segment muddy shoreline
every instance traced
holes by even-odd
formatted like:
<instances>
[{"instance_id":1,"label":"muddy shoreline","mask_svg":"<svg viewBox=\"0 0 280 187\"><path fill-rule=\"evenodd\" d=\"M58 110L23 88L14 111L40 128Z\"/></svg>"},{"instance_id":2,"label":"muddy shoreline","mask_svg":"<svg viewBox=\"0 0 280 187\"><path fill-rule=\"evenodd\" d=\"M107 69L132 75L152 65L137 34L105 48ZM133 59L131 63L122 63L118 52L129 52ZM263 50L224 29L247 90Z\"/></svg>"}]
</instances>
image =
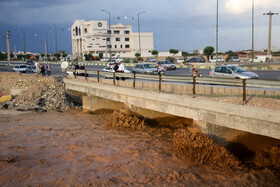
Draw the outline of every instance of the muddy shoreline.
<instances>
[{"instance_id":1,"label":"muddy shoreline","mask_svg":"<svg viewBox=\"0 0 280 187\"><path fill-rule=\"evenodd\" d=\"M182 122L174 122L167 127L159 128L150 124L144 128L146 122L137 121L143 124L142 128L135 129L122 125L129 121L132 126L140 123L134 123L125 115L107 113L91 114L76 110L65 111L31 112L18 115L0 114L0 136L1 140L0 153L0 186L51 186L80 185L85 186L110 185L127 185L131 186L140 185L156 186L169 185L183 186L187 185L198 186L204 185L211 186L232 186L278 186L280 179L279 169L264 167L235 168L219 166L210 162L200 163L190 159L176 150L178 147L174 146L174 134ZM197 143L197 146L215 144L206 138L208 144ZM124 121L114 125L107 125L117 120Z\"/></svg>"}]
</instances>

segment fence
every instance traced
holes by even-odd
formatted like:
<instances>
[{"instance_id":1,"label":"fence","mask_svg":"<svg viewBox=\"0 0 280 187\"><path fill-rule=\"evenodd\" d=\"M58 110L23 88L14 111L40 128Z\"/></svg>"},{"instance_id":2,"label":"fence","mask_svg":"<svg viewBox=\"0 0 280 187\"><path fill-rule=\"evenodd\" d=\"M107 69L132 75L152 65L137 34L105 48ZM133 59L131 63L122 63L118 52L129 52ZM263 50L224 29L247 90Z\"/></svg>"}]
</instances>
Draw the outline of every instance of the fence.
<instances>
[{"instance_id":1,"label":"fence","mask_svg":"<svg viewBox=\"0 0 280 187\"><path fill-rule=\"evenodd\" d=\"M136 88L136 79L140 80L158 82L158 91L162 91L162 82L168 82L185 84L187 83L192 85L192 94L194 98L196 95L196 84L205 85L218 85L227 86L240 87L242 88L243 102L244 104L247 100L246 92L248 87L252 88L261 89L267 89L267 88L276 90L280 92L280 81L274 80L270 80L248 79L231 79L221 78L199 77L193 76L171 75L167 75L141 74L131 73L109 72L96 71L78 70L66 70L66 78L68 74L72 74L75 78L83 76L86 81L90 75L94 75L99 83L101 78L112 78L113 85L116 85L116 80L134 79L133 80L132 88Z\"/></svg>"}]
</instances>

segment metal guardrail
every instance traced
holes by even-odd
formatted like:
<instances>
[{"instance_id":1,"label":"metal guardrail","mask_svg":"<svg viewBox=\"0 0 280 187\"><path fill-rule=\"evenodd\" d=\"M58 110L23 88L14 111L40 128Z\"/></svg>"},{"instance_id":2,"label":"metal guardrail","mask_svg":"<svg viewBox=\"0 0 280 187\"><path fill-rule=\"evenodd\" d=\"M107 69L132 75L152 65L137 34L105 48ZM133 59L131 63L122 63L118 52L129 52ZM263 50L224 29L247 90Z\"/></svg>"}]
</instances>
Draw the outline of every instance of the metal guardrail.
<instances>
[{"instance_id":1,"label":"metal guardrail","mask_svg":"<svg viewBox=\"0 0 280 187\"><path fill-rule=\"evenodd\" d=\"M202 84L219 85L234 86L238 86L243 88L243 102L246 102L246 87L261 88L265 88L280 89L280 81L276 80L270 80L248 79L237 79L221 78L199 77L193 76L171 75L140 74L132 73L110 72L97 71L77 70L68 70L64 73L73 73L74 76L84 76L86 80L89 74L96 75L99 83L100 78L112 78L115 86L116 84L116 80L122 79L123 80L128 78L133 80L133 88L135 88L136 79L151 80L158 81L159 85L159 91L161 91L161 83L170 81L174 82L187 83L191 83L193 86L193 94L194 98L196 94L195 92L196 90L195 87L197 83Z\"/></svg>"}]
</instances>

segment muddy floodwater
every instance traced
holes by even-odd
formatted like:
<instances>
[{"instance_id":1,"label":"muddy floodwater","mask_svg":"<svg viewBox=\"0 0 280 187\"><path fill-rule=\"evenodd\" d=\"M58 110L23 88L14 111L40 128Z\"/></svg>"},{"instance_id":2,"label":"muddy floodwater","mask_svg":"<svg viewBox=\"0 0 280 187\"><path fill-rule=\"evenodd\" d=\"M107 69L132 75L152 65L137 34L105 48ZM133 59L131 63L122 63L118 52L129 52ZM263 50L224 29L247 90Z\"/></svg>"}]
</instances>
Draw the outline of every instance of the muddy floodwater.
<instances>
[{"instance_id":1,"label":"muddy floodwater","mask_svg":"<svg viewBox=\"0 0 280 187\"><path fill-rule=\"evenodd\" d=\"M91 114L75 110L65 112L53 111L35 113L31 112L15 115L11 112L7 114L0 113L0 186L37 186L108 186L156 186L278 186L280 183L279 170L267 168L249 169L238 171L220 168L215 168L205 165L201 165L186 159L174 150L173 137L174 131L125 130L111 128L105 125L112 114L111 113Z\"/></svg>"}]
</instances>

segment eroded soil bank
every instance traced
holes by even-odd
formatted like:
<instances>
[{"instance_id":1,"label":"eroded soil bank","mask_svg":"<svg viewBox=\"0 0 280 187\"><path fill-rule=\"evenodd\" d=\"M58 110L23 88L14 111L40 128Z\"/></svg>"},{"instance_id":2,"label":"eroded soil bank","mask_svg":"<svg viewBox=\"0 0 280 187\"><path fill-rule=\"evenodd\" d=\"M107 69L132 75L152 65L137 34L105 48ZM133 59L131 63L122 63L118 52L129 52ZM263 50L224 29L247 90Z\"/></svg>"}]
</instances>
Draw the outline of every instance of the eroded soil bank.
<instances>
[{"instance_id":1,"label":"eroded soil bank","mask_svg":"<svg viewBox=\"0 0 280 187\"><path fill-rule=\"evenodd\" d=\"M71 110L66 112L51 111L45 112L32 112L19 115L0 114L0 137L1 141L0 152L0 186L23 186L34 185L50 186L81 185L86 186L109 185L128 185L132 186L139 185L157 186L170 185L183 186L187 185L194 186L230 186L277 186L280 181L279 169L267 167L249 167L245 165L226 149L217 145L207 137L192 128L185 128L187 122L181 119L167 124L159 128L158 124L151 124L143 119L136 117L125 112L117 112L104 114L90 114L77 110ZM273 148L275 158L272 165L279 164L276 158L279 153L279 149ZM270 163L264 162L267 166L271 166L271 159Z\"/></svg>"}]
</instances>

